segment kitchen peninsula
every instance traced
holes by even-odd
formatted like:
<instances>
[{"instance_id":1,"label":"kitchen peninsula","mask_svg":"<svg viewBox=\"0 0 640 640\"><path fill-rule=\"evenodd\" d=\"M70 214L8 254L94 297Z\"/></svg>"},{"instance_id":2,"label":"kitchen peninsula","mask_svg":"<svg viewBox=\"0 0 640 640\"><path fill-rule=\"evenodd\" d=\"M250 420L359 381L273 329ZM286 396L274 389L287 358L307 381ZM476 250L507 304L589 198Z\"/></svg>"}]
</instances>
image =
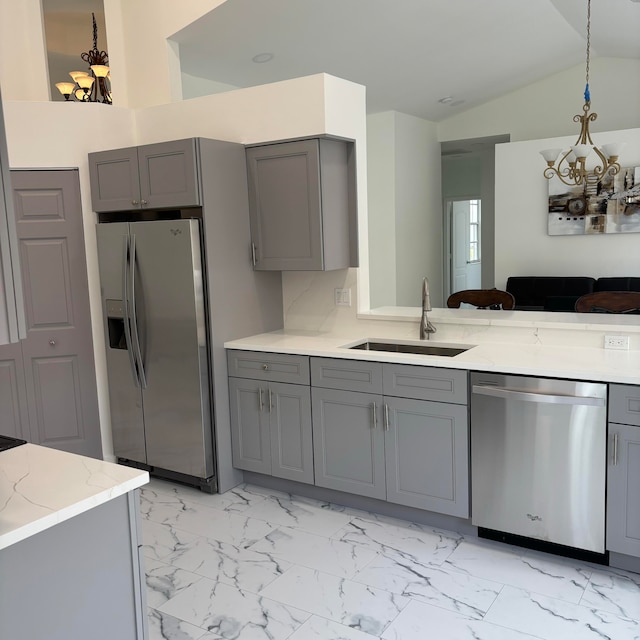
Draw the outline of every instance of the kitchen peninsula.
<instances>
[{"instance_id":1,"label":"kitchen peninsula","mask_svg":"<svg viewBox=\"0 0 640 640\"><path fill-rule=\"evenodd\" d=\"M143 568L140 563L137 488L149 482L147 472L32 444L26 444L0 452L0 637L15 640L68 640L77 638L139 640L146 638L146 612Z\"/></svg>"},{"instance_id":2,"label":"kitchen peninsula","mask_svg":"<svg viewBox=\"0 0 640 640\"><path fill-rule=\"evenodd\" d=\"M590 314L460 310L435 310L429 317L437 329L437 340L419 340L417 322L357 321L332 330L313 332L289 329L226 342L229 366L234 466L244 470L246 481L465 533L480 532L471 525L518 534L518 530L476 524L471 508L476 499L470 471L481 469L469 443L483 441L481 422L474 419L474 397L494 385L492 395L513 397L541 405L539 422L533 409L511 405L492 412L490 421L508 442L507 428L517 430L527 422L514 416L535 416L527 425L527 443L516 452L535 479L548 468L547 460L564 469L570 459L576 471L571 480L558 475L558 490L566 497L571 486L597 485L598 517L593 529L599 532L599 561L640 572L640 514L632 487L640 476L640 328L637 317ZM563 507L546 513L523 503L516 517L536 523L533 538L580 549L588 548L552 536L555 514L571 513ZM599 403L597 447L589 453L579 447L591 429L582 410L564 412L556 407L578 403L579 392L564 391L563 381L575 381L588 397L584 404ZM546 396L523 392L526 378L513 377L509 384L498 380L507 373L530 377L545 387ZM603 349L605 335L629 336L630 350ZM421 355L429 345L455 347L448 355ZM508 467L498 464L484 467L490 476ZM559 453L566 443L576 443L575 451L568 445L565 459ZM567 522L568 531L575 531L582 523ZM605 548L605 482L607 487ZM362 343L379 343L363 350ZM533 436L538 426L544 433Z\"/></svg>"}]
</instances>

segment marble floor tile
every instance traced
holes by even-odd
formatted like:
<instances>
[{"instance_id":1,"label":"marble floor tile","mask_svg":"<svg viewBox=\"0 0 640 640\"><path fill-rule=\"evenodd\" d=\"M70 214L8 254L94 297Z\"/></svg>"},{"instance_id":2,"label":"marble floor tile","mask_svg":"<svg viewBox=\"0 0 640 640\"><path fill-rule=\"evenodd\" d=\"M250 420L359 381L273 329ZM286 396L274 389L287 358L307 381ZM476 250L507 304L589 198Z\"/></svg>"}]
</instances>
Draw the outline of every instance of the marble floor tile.
<instances>
[{"instance_id":1,"label":"marble floor tile","mask_svg":"<svg viewBox=\"0 0 640 640\"><path fill-rule=\"evenodd\" d=\"M481 620L469 618L457 613L416 601L412 601L389 626L381 636L383 640L530 640L540 640L539 637L516 631ZM560 636L554 640L569 640L572 636Z\"/></svg>"},{"instance_id":2,"label":"marble floor tile","mask_svg":"<svg viewBox=\"0 0 640 640\"><path fill-rule=\"evenodd\" d=\"M220 636L209 633L198 627L153 609L149 609L148 622L149 640L219 640Z\"/></svg>"},{"instance_id":3,"label":"marble floor tile","mask_svg":"<svg viewBox=\"0 0 640 640\"><path fill-rule=\"evenodd\" d=\"M147 605L153 608L157 608L186 588L198 581L203 577L189 571L148 558L145 558L145 568L147 592Z\"/></svg>"},{"instance_id":4,"label":"marble floor tile","mask_svg":"<svg viewBox=\"0 0 640 640\"><path fill-rule=\"evenodd\" d=\"M229 640L285 640L309 618L310 613L255 594L244 592L234 587L205 578L184 590L159 608L160 613L165 613Z\"/></svg>"},{"instance_id":5,"label":"marble floor tile","mask_svg":"<svg viewBox=\"0 0 640 640\"><path fill-rule=\"evenodd\" d=\"M246 517L236 513L215 509L197 503L182 501L167 503L166 502L154 503L149 506L141 505L143 518L158 523L168 525L177 530L181 530L223 542L247 547L277 528L264 521Z\"/></svg>"},{"instance_id":6,"label":"marble floor tile","mask_svg":"<svg viewBox=\"0 0 640 640\"><path fill-rule=\"evenodd\" d=\"M306 610L319 616L378 637L386 627L409 602L408 598L331 575L296 565L262 591L262 595L292 607Z\"/></svg>"},{"instance_id":7,"label":"marble floor tile","mask_svg":"<svg viewBox=\"0 0 640 640\"><path fill-rule=\"evenodd\" d=\"M618 570L614 573L604 571L594 570L584 594L580 602L581 605L591 608L610 612L621 616L640 620L640 574L635 574Z\"/></svg>"},{"instance_id":8,"label":"marble floor tile","mask_svg":"<svg viewBox=\"0 0 640 640\"><path fill-rule=\"evenodd\" d=\"M412 563L406 560L396 560L379 555L353 577L354 581L382 589L417 600L457 612L472 618L482 618L498 595L503 585L465 574L449 570L440 566L428 566Z\"/></svg>"},{"instance_id":9,"label":"marble floor tile","mask_svg":"<svg viewBox=\"0 0 640 640\"><path fill-rule=\"evenodd\" d=\"M569 639L574 640L638 640L640 636L640 621L628 619L606 612L508 586L505 586L485 617L485 621L494 623L521 632L535 631L536 635L545 640Z\"/></svg>"},{"instance_id":10,"label":"marble floor tile","mask_svg":"<svg viewBox=\"0 0 640 640\"><path fill-rule=\"evenodd\" d=\"M447 559L445 564L447 568L477 577L509 585L575 603L579 602L587 585L592 569L575 561L540 553L533 552L508 545L477 539L465 539Z\"/></svg>"},{"instance_id":11,"label":"marble floor tile","mask_svg":"<svg viewBox=\"0 0 640 640\"><path fill-rule=\"evenodd\" d=\"M196 488L167 481L156 478L151 478L150 483L142 488L143 497L152 492L157 496L159 494L178 501L196 502L205 506L221 510L242 513L252 506L264 500L271 492L260 487L255 487L251 485L242 484L222 494L209 494Z\"/></svg>"},{"instance_id":12,"label":"marble floor tile","mask_svg":"<svg viewBox=\"0 0 640 640\"><path fill-rule=\"evenodd\" d=\"M273 496L254 505L245 511L245 515L274 524L300 529L320 535L330 536L349 523L352 518L350 515L328 508L326 503L308 499L301 499L290 496Z\"/></svg>"},{"instance_id":13,"label":"marble floor tile","mask_svg":"<svg viewBox=\"0 0 640 640\"><path fill-rule=\"evenodd\" d=\"M456 548L463 538L457 534L420 526L412 527L403 527L385 522L355 518L333 537L344 542L360 545L392 558L423 564L442 564Z\"/></svg>"},{"instance_id":14,"label":"marble floor tile","mask_svg":"<svg viewBox=\"0 0 640 640\"><path fill-rule=\"evenodd\" d=\"M170 564L174 563L176 559L198 540L200 536L176 529L172 527L143 519L141 522L142 534L142 547L143 555L148 558Z\"/></svg>"},{"instance_id":15,"label":"marble floor tile","mask_svg":"<svg viewBox=\"0 0 640 640\"><path fill-rule=\"evenodd\" d=\"M273 554L243 548L227 543L204 538L200 538L190 545L173 561L175 566L214 580L222 582L250 592L257 593L267 585L281 575L292 565L288 561L276 558Z\"/></svg>"},{"instance_id":16,"label":"marble floor tile","mask_svg":"<svg viewBox=\"0 0 640 640\"><path fill-rule=\"evenodd\" d=\"M340 577L350 577L372 560L376 556L376 552L364 547L316 535L300 530L282 527L270 533L250 547L250 550L267 554L279 560L321 571Z\"/></svg>"},{"instance_id":17,"label":"marble floor tile","mask_svg":"<svg viewBox=\"0 0 640 640\"><path fill-rule=\"evenodd\" d=\"M378 640L379 636L374 636L359 630L313 615L287 640Z\"/></svg>"}]
</instances>

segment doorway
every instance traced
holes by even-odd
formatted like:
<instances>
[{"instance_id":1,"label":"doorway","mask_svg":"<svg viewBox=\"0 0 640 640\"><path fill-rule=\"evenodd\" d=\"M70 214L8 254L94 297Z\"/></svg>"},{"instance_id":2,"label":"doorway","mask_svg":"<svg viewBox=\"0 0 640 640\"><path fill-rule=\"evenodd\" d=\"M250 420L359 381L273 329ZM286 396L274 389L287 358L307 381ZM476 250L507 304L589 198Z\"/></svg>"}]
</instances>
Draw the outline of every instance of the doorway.
<instances>
[{"instance_id":1,"label":"doorway","mask_svg":"<svg viewBox=\"0 0 640 640\"><path fill-rule=\"evenodd\" d=\"M482 288L481 267L481 200L479 196L469 198L450 198L445 200L447 247L448 260L446 265L445 290L445 300L453 293L461 290Z\"/></svg>"}]
</instances>

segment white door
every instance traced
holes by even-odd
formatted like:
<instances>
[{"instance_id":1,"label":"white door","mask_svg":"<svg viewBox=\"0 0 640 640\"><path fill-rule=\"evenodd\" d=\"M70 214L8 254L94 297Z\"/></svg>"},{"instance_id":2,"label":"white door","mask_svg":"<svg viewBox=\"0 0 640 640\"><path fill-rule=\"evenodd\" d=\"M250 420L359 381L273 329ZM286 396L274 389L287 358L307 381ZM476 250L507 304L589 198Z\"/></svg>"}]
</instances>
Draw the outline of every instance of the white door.
<instances>
[{"instance_id":1,"label":"white door","mask_svg":"<svg viewBox=\"0 0 640 640\"><path fill-rule=\"evenodd\" d=\"M466 199L464 200L451 200L448 204L451 244L449 294L466 289L481 289L480 234L480 199Z\"/></svg>"}]
</instances>

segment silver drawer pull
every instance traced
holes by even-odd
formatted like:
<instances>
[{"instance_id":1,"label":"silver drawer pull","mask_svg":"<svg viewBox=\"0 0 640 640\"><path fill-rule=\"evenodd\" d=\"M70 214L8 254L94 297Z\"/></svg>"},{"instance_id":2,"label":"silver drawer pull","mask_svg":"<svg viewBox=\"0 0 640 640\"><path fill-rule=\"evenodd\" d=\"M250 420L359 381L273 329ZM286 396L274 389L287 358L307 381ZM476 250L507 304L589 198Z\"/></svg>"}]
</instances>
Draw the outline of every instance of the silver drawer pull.
<instances>
[{"instance_id":1,"label":"silver drawer pull","mask_svg":"<svg viewBox=\"0 0 640 640\"><path fill-rule=\"evenodd\" d=\"M49 340L49 344L52 346L55 346L56 344L56 340L52 338L52 339Z\"/></svg>"},{"instance_id":2,"label":"silver drawer pull","mask_svg":"<svg viewBox=\"0 0 640 640\"><path fill-rule=\"evenodd\" d=\"M262 365L262 367L264 371L268 371L269 369L269 365L265 363L265 364Z\"/></svg>"},{"instance_id":3,"label":"silver drawer pull","mask_svg":"<svg viewBox=\"0 0 640 640\"><path fill-rule=\"evenodd\" d=\"M614 433L613 448L613 465L617 467L618 461L618 432Z\"/></svg>"}]
</instances>

